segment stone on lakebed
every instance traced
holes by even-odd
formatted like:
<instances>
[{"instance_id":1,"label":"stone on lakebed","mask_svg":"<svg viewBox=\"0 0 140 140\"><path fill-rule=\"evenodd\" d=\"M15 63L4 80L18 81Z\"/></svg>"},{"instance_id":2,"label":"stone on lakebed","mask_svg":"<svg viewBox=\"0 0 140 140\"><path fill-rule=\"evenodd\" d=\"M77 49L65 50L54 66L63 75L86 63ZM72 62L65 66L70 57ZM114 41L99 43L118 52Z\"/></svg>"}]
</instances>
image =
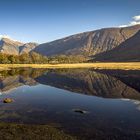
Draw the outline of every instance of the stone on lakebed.
<instances>
[{"instance_id":1,"label":"stone on lakebed","mask_svg":"<svg viewBox=\"0 0 140 140\"><path fill-rule=\"evenodd\" d=\"M12 103L14 100L10 98L5 98L3 101L3 103Z\"/></svg>"},{"instance_id":2,"label":"stone on lakebed","mask_svg":"<svg viewBox=\"0 0 140 140\"><path fill-rule=\"evenodd\" d=\"M87 114L88 112L88 111L80 109L73 109L74 112L82 114Z\"/></svg>"}]
</instances>

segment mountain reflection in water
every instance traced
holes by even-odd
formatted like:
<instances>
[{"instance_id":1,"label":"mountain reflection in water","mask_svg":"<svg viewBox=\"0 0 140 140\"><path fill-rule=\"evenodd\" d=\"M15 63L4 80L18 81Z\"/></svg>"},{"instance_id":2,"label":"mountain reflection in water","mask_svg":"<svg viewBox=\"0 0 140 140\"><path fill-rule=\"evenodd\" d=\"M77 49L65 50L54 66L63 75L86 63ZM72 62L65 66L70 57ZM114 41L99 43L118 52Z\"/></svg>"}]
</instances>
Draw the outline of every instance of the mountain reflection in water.
<instances>
[{"instance_id":1,"label":"mountain reflection in water","mask_svg":"<svg viewBox=\"0 0 140 140\"><path fill-rule=\"evenodd\" d=\"M59 69L55 70L37 69L14 69L7 71L3 71L1 72L0 83L0 89L1 93L6 92L8 92L18 87L25 85L34 86L40 84L47 85L58 88L63 89L82 94L97 96L108 98L124 98L140 100L140 72L138 71L114 71L108 70L100 71L77 69L76 70L72 69Z\"/></svg>"}]
</instances>

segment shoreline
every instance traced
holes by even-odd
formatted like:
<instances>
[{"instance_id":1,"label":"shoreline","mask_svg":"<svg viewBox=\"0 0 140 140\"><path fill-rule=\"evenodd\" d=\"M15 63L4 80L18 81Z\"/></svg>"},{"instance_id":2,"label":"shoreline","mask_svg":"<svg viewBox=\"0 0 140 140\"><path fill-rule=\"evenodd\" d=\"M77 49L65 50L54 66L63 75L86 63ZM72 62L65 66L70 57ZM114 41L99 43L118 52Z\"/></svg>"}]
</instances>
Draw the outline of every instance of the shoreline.
<instances>
[{"instance_id":1,"label":"shoreline","mask_svg":"<svg viewBox=\"0 0 140 140\"><path fill-rule=\"evenodd\" d=\"M0 70L5 70L11 68L41 68L52 69L67 68L86 68L101 69L105 69L120 70L140 70L140 62L116 62L118 63L112 62L104 62L106 63L100 62L102 63L82 63L66 64L0 64Z\"/></svg>"}]
</instances>

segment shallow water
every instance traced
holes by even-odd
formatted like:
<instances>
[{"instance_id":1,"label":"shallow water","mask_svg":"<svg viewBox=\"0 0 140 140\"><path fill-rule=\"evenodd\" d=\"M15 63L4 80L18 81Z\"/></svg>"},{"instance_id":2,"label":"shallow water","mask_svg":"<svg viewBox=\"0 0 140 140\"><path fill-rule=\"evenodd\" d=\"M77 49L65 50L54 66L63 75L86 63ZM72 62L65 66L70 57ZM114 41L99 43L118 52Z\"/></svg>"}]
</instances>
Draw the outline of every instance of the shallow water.
<instances>
[{"instance_id":1,"label":"shallow water","mask_svg":"<svg viewBox=\"0 0 140 140\"><path fill-rule=\"evenodd\" d=\"M30 124L48 124L63 130L68 133L72 135L76 136L81 139L106 139L104 138L113 139L140 139L140 71L125 71L103 70L81 69L60 69L56 70L38 69L11 69L13 70L4 71L0 72L0 89L1 93L0 100L0 121L9 122L23 123ZM14 99L14 102L10 104L5 104L1 101L6 97ZM85 112L83 113L79 112L74 110L79 110Z\"/></svg>"}]
</instances>

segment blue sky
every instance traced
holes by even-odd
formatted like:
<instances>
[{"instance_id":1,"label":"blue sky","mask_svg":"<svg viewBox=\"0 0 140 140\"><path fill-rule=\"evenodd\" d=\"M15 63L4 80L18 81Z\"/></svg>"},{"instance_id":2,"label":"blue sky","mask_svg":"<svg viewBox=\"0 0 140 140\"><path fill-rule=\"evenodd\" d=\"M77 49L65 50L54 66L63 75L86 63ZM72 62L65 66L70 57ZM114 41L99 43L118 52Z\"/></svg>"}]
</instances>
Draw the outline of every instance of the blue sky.
<instances>
[{"instance_id":1,"label":"blue sky","mask_svg":"<svg viewBox=\"0 0 140 140\"><path fill-rule=\"evenodd\" d=\"M14 39L19 40L23 42L36 42L40 43L47 42L61 38L70 35L82 32L95 30L96 29L107 27L114 27L122 25L131 25L139 23L140 7L140 0L0 0L0 35L7 35ZM132 18L137 15L137 18Z\"/></svg>"}]
</instances>

